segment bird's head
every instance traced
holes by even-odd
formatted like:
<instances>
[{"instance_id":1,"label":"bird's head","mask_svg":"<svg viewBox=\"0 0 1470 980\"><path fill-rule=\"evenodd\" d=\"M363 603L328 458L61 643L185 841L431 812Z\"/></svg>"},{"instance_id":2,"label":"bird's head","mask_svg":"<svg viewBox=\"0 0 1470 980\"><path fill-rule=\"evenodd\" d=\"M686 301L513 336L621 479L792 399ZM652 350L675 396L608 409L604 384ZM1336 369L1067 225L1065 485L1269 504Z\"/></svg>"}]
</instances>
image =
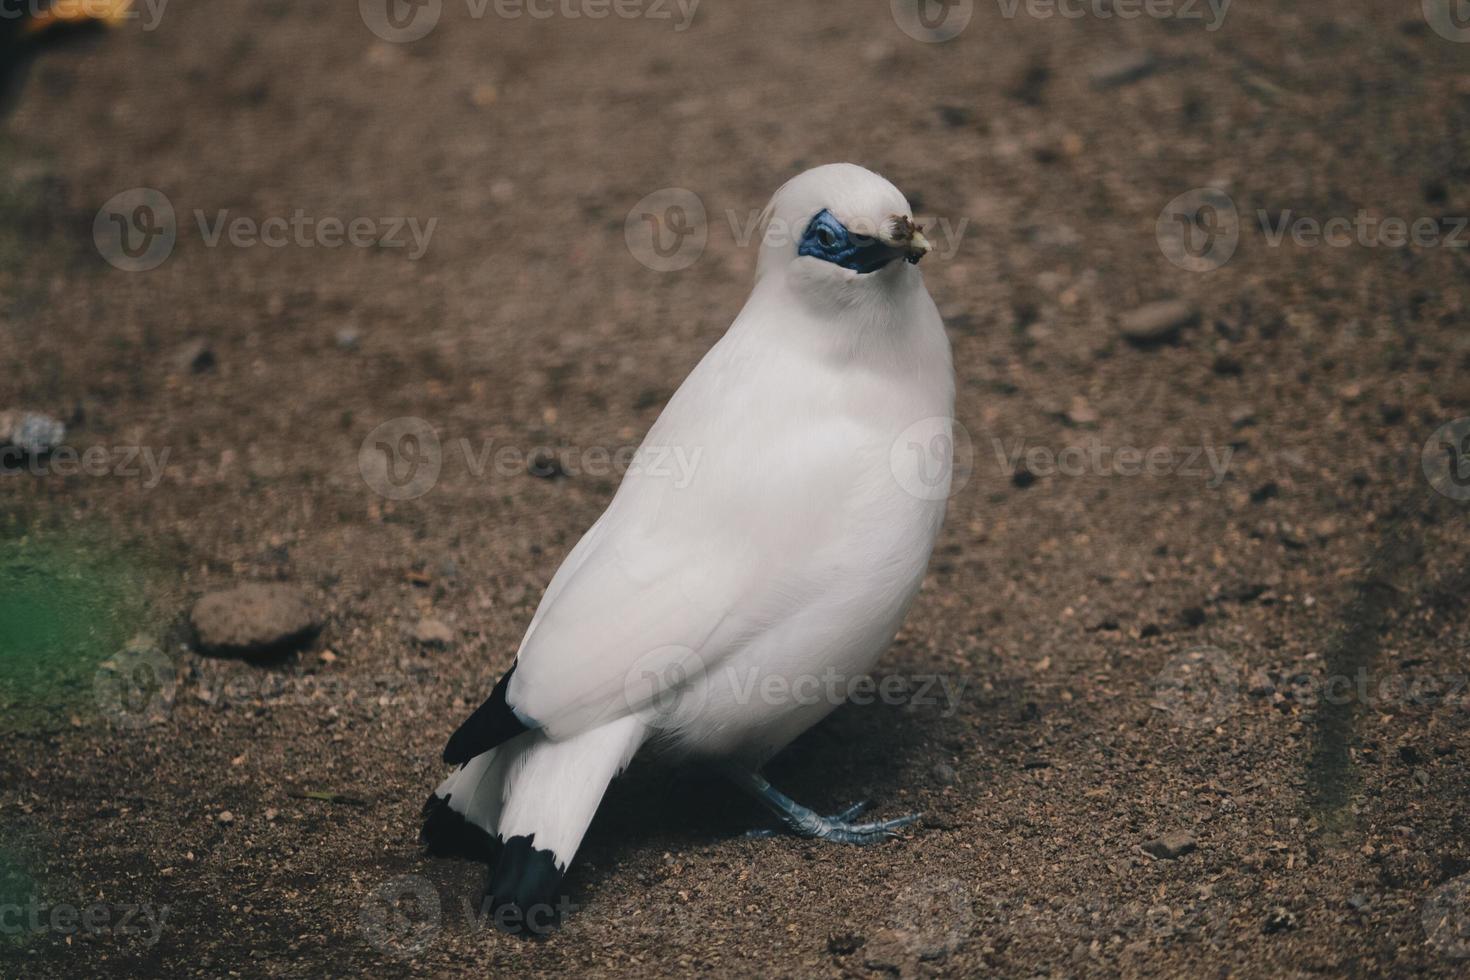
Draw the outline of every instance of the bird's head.
<instances>
[{"instance_id":1,"label":"bird's head","mask_svg":"<svg viewBox=\"0 0 1470 980\"><path fill-rule=\"evenodd\" d=\"M877 287L903 280L909 266L915 265L932 247L913 218L906 197L887 179L854 164L831 164L811 169L791 179L776 192L765 212L758 276L782 267L813 284L865 283Z\"/></svg>"}]
</instances>

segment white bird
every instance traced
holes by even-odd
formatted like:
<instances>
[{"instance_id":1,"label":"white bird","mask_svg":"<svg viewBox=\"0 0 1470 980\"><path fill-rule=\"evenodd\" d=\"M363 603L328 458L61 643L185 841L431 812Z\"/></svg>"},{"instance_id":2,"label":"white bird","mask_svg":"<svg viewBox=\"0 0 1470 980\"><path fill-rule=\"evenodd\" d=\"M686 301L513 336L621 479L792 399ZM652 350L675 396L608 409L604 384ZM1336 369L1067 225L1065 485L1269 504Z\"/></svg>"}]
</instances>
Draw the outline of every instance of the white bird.
<instances>
[{"instance_id":1,"label":"white bird","mask_svg":"<svg viewBox=\"0 0 1470 980\"><path fill-rule=\"evenodd\" d=\"M499 851L487 881L484 910L515 931L551 902L609 783L646 743L717 764L800 835L853 843L880 841L917 817L854 824L857 808L822 818L776 791L759 775L762 764L844 701L845 682L868 673L894 637L920 586L943 517L949 485L954 379L948 338L916 263L930 248L904 197L888 180L853 164L832 164L804 172L777 191L764 214L755 289L729 329L684 381L650 431L609 507L569 554L548 586L512 665L483 704L452 736L443 756L458 767L428 799L423 834L431 854L463 853L471 837ZM656 462L673 458L693 461L689 471Z\"/></svg>"}]
</instances>

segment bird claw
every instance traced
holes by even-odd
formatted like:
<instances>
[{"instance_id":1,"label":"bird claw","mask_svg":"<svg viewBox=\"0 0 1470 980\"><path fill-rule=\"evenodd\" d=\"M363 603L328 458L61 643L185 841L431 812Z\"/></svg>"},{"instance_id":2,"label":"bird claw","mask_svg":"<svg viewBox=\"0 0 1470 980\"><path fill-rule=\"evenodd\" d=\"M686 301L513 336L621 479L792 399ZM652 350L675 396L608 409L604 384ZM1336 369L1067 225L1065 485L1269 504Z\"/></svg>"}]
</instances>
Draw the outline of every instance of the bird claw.
<instances>
[{"instance_id":1,"label":"bird claw","mask_svg":"<svg viewBox=\"0 0 1470 980\"><path fill-rule=\"evenodd\" d=\"M832 816L791 822L788 826L791 833L801 837L839 843L866 845L897 837L900 829L916 822L923 814L917 813L884 821L875 821L867 823L852 823L853 819L862 813L868 806L867 801L860 801ZM765 839L778 836L778 831L771 828L758 828L745 833L746 839Z\"/></svg>"},{"instance_id":2,"label":"bird claw","mask_svg":"<svg viewBox=\"0 0 1470 980\"><path fill-rule=\"evenodd\" d=\"M823 821L824 826L812 836L832 842L860 845L871 844L897 837L900 829L916 822L923 814L916 813L888 820L857 824L839 818L829 818Z\"/></svg>"}]
</instances>

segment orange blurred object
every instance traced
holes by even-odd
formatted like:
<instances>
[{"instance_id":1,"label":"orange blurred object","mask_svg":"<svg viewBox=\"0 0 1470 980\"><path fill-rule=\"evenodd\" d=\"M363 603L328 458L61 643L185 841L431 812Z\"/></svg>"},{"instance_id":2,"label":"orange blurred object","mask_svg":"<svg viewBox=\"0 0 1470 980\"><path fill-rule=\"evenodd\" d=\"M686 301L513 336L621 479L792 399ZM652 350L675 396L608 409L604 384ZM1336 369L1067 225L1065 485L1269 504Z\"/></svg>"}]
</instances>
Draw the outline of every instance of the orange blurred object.
<instances>
[{"instance_id":1,"label":"orange blurred object","mask_svg":"<svg viewBox=\"0 0 1470 980\"><path fill-rule=\"evenodd\" d=\"M109 25L119 23L128 16L132 0L54 0L51 4L27 20L22 32L26 36L34 36L59 25L78 25L95 22Z\"/></svg>"}]
</instances>

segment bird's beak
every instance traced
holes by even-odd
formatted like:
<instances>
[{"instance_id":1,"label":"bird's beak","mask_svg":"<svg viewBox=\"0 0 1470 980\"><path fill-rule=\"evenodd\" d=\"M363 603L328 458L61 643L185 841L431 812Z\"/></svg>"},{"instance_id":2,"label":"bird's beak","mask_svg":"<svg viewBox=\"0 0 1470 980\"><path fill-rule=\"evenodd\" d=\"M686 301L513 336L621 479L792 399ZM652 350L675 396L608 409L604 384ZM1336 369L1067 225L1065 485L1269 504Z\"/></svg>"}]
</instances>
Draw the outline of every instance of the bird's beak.
<instances>
[{"instance_id":1,"label":"bird's beak","mask_svg":"<svg viewBox=\"0 0 1470 980\"><path fill-rule=\"evenodd\" d=\"M886 245L902 253L905 260L911 264L915 264L932 250L932 245L923 233L923 228L906 215L893 215L878 238Z\"/></svg>"},{"instance_id":2,"label":"bird's beak","mask_svg":"<svg viewBox=\"0 0 1470 980\"><path fill-rule=\"evenodd\" d=\"M932 245L922 232L922 227L916 226L910 238L908 249L908 256L915 262L932 250Z\"/></svg>"}]
</instances>

